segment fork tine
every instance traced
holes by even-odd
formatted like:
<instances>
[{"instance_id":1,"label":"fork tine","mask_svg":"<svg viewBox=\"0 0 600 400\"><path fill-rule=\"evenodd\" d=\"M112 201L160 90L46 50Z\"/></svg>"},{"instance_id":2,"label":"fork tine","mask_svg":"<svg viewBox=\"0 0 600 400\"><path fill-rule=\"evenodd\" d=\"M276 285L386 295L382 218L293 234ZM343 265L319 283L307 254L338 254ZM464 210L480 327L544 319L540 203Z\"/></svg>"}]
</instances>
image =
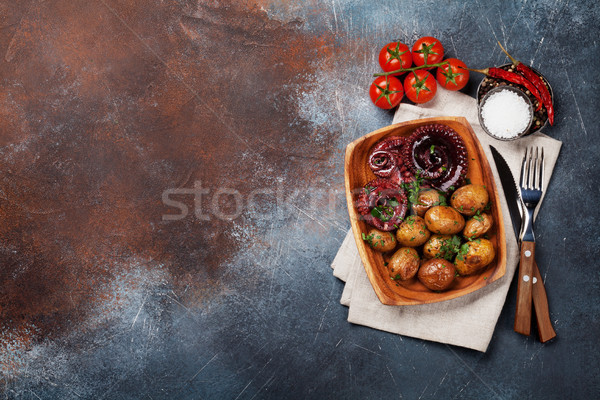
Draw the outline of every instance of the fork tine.
<instances>
[{"instance_id":1,"label":"fork tine","mask_svg":"<svg viewBox=\"0 0 600 400\"><path fill-rule=\"evenodd\" d=\"M532 188L533 181L531 173L532 171L532 164L533 148L529 149L529 154L527 160L527 171L526 169L527 175L526 186L527 190Z\"/></svg>"},{"instance_id":2,"label":"fork tine","mask_svg":"<svg viewBox=\"0 0 600 400\"><path fill-rule=\"evenodd\" d=\"M526 178L528 174L526 170L527 164L526 165L527 155L528 150L526 147L522 162L520 176L520 185L522 188L526 186Z\"/></svg>"},{"instance_id":3,"label":"fork tine","mask_svg":"<svg viewBox=\"0 0 600 400\"><path fill-rule=\"evenodd\" d=\"M540 182L539 187L542 192L544 189L544 150L542 146L541 150L540 165L539 178Z\"/></svg>"},{"instance_id":4,"label":"fork tine","mask_svg":"<svg viewBox=\"0 0 600 400\"><path fill-rule=\"evenodd\" d=\"M531 179L531 187L532 189L536 189L540 187L540 183L538 173L540 169L539 168L539 167L538 149L536 145L535 152L535 157L533 160L533 169Z\"/></svg>"}]
</instances>

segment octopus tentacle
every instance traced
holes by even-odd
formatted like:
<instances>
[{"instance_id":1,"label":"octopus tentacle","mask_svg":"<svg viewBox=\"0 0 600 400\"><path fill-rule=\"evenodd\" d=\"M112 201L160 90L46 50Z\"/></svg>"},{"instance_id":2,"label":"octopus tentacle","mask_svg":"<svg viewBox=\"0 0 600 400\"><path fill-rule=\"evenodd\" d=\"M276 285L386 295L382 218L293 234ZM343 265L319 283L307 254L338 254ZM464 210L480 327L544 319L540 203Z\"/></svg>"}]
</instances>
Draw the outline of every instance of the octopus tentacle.
<instances>
[{"instance_id":1,"label":"octopus tentacle","mask_svg":"<svg viewBox=\"0 0 600 400\"><path fill-rule=\"evenodd\" d=\"M408 166L412 173L430 181L432 186L445 192L453 187L457 187L463 183L468 171L468 162L466 146L461 137L450 127L440 124L432 124L417 128L407 140L403 150L403 163Z\"/></svg>"},{"instance_id":2,"label":"octopus tentacle","mask_svg":"<svg viewBox=\"0 0 600 400\"><path fill-rule=\"evenodd\" d=\"M383 231L391 231L397 228L402 221L408 209L408 202L405 193L399 186L387 179L376 179L369 182L360 193L358 197L356 206L359 213L367 223Z\"/></svg>"},{"instance_id":3,"label":"octopus tentacle","mask_svg":"<svg viewBox=\"0 0 600 400\"><path fill-rule=\"evenodd\" d=\"M373 151L384 150L396 150L400 151L405 143L406 138L401 136L391 136L380 141L373 147Z\"/></svg>"},{"instance_id":4,"label":"octopus tentacle","mask_svg":"<svg viewBox=\"0 0 600 400\"><path fill-rule=\"evenodd\" d=\"M406 137L397 136L393 136L382 140L375 145L372 149L368 159L368 164L375 175L381 178L388 178L393 182L399 185L412 179L412 174L402 161L402 155L406 141Z\"/></svg>"},{"instance_id":5,"label":"octopus tentacle","mask_svg":"<svg viewBox=\"0 0 600 400\"><path fill-rule=\"evenodd\" d=\"M389 177L392 173L397 167L397 155L389 151L383 150L376 150L378 151L373 151L369 157L368 163L375 175L385 178Z\"/></svg>"}]
</instances>

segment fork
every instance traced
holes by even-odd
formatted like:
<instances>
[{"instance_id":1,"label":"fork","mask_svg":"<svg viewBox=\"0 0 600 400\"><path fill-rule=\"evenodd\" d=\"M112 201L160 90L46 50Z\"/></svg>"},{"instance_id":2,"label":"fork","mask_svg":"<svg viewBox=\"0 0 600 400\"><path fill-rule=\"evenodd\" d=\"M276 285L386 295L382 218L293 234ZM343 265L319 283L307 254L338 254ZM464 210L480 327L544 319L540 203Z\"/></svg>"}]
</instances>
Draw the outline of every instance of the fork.
<instances>
[{"instance_id":1,"label":"fork","mask_svg":"<svg viewBox=\"0 0 600 400\"><path fill-rule=\"evenodd\" d=\"M534 149L526 150L522 163L520 178L520 195L524 213L520 236L521 244L517 303L514 330L519 333L526 335L530 335L532 304L533 267L535 252L535 237L533 229L533 219L535 210L543 194L544 166L544 155L543 148L539 151L537 147Z\"/></svg>"}]
</instances>

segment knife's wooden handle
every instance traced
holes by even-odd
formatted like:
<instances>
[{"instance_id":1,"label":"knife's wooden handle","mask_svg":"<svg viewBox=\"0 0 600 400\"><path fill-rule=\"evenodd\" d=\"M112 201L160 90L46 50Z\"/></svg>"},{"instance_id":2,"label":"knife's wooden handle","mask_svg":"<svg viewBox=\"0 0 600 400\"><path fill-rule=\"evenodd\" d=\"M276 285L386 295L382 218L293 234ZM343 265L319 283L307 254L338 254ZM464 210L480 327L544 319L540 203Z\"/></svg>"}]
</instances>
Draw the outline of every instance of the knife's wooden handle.
<instances>
[{"instance_id":1,"label":"knife's wooden handle","mask_svg":"<svg viewBox=\"0 0 600 400\"><path fill-rule=\"evenodd\" d=\"M532 298L536 316L539 338L542 343L546 342L556 337L556 333L553 328L549 313L549 309L546 290L539 270L537 264L534 259L533 268L533 275L534 279L532 287Z\"/></svg>"},{"instance_id":2,"label":"knife's wooden handle","mask_svg":"<svg viewBox=\"0 0 600 400\"><path fill-rule=\"evenodd\" d=\"M518 289L514 330L519 333L525 335L529 335L531 326L532 298L532 289L533 267L535 252L535 242L523 241L521 245L521 250L520 263L518 275Z\"/></svg>"}]
</instances>

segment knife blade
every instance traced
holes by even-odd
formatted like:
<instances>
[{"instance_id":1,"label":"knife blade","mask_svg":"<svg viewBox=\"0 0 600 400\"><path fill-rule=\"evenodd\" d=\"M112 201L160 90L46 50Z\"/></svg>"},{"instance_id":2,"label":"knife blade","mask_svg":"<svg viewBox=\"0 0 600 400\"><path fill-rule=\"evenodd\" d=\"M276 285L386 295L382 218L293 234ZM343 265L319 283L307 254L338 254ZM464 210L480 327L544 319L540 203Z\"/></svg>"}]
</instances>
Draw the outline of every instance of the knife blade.
<instances>
[{"instance_id":1,"label":"knife blade","mask_svg":"<svg viewBox=\"0 0 600 400\"><path fill-rule=\"evenodd\" d=\"M517 186L510 169L504 158L500 154L494 147L490 145L490 149L492 153L504 192L515 235L518 240L522 222L519 195Z\"/></svg>"},{"instance_id":2,"label":"knife blade","mask_svg":"<svg viewBox=\"0 0 600 400\"><path fill-rule=\"evenodd\" d=\"M521 207L518 189L511 171L505 160L501 155L494 147L490 145L490 149L496 165L505 196L517 242L521 228L522 219L521 212ZM533 262L533 276L535 280L532 291L532 296L540 341L543 343L555 337L556 333L553 328L550 318L547 295L536 261Z\"/></svg>"}]
</instances>

